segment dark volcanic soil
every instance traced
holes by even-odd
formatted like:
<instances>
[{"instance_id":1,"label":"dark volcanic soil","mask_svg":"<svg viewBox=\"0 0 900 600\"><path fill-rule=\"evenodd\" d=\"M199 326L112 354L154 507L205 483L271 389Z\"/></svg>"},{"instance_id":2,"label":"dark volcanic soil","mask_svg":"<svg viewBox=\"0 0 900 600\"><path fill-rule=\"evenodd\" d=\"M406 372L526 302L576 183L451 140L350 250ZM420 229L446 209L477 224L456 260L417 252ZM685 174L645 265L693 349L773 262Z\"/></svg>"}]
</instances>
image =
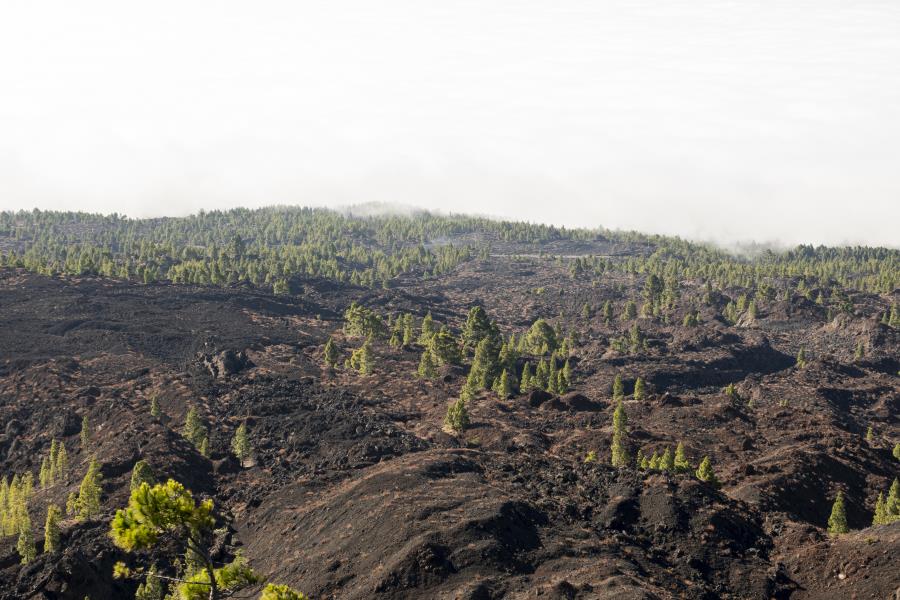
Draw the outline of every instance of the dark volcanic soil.
<instances>
[{"instance_id":1,"label":"dark volcanic soil","mask_svg":"<svg viewBox=\"0 0 900 600\"><path fill-rule=\"evenodd\" d=\"M730 327L709 316L693 330L642 319L648 349L635 357L609 354L609 340L626 332L628 324L579 317L582 304L623 299L618 290L640 290L640 279L613 275L598 288L570 278L554 261L496 258L473 262L442 278L376 291L318 281L292 281L293 296L276 296L245 288L226 289L48 278L13 270L0 271L0 462L4 475L37 470L54 437L66 441L73 473L68 482L35 491L30 513L40 548L46 507L76 490L92 452L104 466L104 517L87 523L63 522L63 552L19 566L14 537L0 539L0 598L132 598L133 584L111 578L112 563L125 557L106 537L109 518L127 499L131 470L137 459L147 460L160 479L171 475L200 495L213 497L225 532L218 551L223 560L240 549L269 580L292 585L314 598L635 598L900 598L900 524L870 528L874 499L900 472L890 448L899 440L900 336L868 314L846 315L827 323L815 306L765 306L754 323ZM359 345L340 334L340 315L352 299L386 313L404 310L459 328L470 306L480 301L505 333L520 332L536 318L560 315L580 333L573 390L561 398L498 397L486 392L471 403L472 428L457 438L442 431L443 413L465 379L461 371L431 382L414 377L419 351L375 343L378 360L373 376L321 370L320 347L331 333L345 350ZM722 485L718 490L689 476L608 467L612 408L609 385L620 372L629 391L638 375L650 384L647 399L626 401L633 450L658 451L683 441L693 463L710 454ZM203 457L178 433L192 404L210 428L210 458ZM832 539L823 530L837 489L846 495L851 534ZM245 419L253 436L254 459L241 467L228 451L233 431ZM97 431L88 452L79 449L80 420L87 415ZM802 345L811 363L797 370L793 358ZM867 357L853 360L857 340L867 343ZM156 395L164 416L149 415L150 398ZM726 398L720 388L734 382L739 398ZM589 449L598 452L598 462L583 463ZM884 307L891 299L872 297L871 304Z\"/></svg>"}]
</instances>

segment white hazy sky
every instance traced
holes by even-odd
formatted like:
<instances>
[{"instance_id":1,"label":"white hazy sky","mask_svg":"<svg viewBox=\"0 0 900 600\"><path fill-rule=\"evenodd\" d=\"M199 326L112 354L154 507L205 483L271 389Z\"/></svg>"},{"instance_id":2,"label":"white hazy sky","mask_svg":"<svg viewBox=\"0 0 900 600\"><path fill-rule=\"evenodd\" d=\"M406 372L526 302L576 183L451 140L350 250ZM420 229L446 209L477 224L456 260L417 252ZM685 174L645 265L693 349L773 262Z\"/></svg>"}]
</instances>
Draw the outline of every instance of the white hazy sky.
<instances>
[{"instance_id":1,"label":"white hazy sky","mask_svg":"<svg viewBox=\"0 0 900 600\"><path fill-rule=\"evenodd\" d=\"M569 225L632 228L702 238L900 245L900 3L895 0L573 0L243 1L3 0L0 4L0 209L61 208L124 213L132 216L181 215L198 209L281 204L339 205L375 201L505 216Z\"/></svg>"}]
</instances>

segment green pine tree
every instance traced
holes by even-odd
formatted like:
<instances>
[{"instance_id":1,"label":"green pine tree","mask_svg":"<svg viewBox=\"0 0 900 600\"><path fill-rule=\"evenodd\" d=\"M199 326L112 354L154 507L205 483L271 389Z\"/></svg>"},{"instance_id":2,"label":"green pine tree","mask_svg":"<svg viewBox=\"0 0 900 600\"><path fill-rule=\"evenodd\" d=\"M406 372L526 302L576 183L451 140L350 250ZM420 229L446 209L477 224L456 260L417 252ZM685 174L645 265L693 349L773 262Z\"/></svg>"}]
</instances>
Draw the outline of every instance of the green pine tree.
<instances>
[{"instance_id":1,"label":"green pine tree","mask_svg":"<svg viewBox=\"0 0 900 600\"><path fill-rule=\"evenodd\" d=\"M80 435L80 440L82 452L87 453L90 449L90 445L92 437L92 430L89 418L87 415L83 415L82 424Z\"/></svg>"},{"instance_id":2,"label":"green pine tree","mask_svg":"<svg viewBox=\"0 0 900 600\"><path fill-rule=\"evenodd\" d=\"M888 523L889 521L887 517L886 505L884 500L884 496L883 492L880 492L877 498L873 520L873 525L880 525Z\"/></svg>"},{"instance_id":3,"label":"green pine tree","mask_svg":"<svg viewBox=\"0 0 900 600\"><path fill-rule=\"evenodd\" d=\"M661 458L659 462L659 470L666 471L670 472L674 470L674 462L672 454L669 448L670 447L666 447Z\"/></svg>"},{"instance_id":4,"label":"green pine tree","mask_svg":"<svg viewBox=\"0 0 900 600\"><path fill-rule=\"evenodd\" d=\"M56 457L55 468L54 466L55 479L65 484L68 483L69 467L68 457L65 443L61 441L58 446L58 451Z\"/></svg>"},{"instance_id":5,"label":"green pine tree","mask_svg":"<svg viewBox=\"0 0 900 600\"><path fill-rule=\"evenodd\" d=\"M470 424L468 413L466 406L466 401L462 398L460 398L448 406L447 412L444 423L446 429L457 434L462 433Z\"/></svg>"},{"instance_id":6,"label":"green pine tree","mask_svg":"<svg viewBox=\"0 0 900 600\"><path fill-rule=\"evenodd\" d=\"M612 390L612 396L614 401L622 400L624 397L624 387L621 376L617 374L614 380Z\"/></svg>"},{"instance_id":7,"label":"green pine tree","mask_svg":"<svg viewBox=\"0 0 900 600\"><path fill-rule=\"evenodd\" d=\"M896 443L894 447L892 454L895 459L900 460L900 443Z\"/></svg>"},{"instance_id":8,"label":"green pine tree","mask_svg":"<svg viewBox=\"0 0 900 600\"><path fill-rule=\"evenodd\" d=\"M198 412L196 406L191 406L188 411L185 418L185 423L182 432L184 437L189 441L198 449L202 441L207 435L207 430L201 420Z\"/></svg>"},{"instance_id":9,"label":"green pine tree","mask_svg":"<svg viewBox=\"0 0 900 600\"><path fill-rule=\"evenodd\" d=\"M611 302L607 300L603 306L602 312L603 320L605 324L609 325L614 317L613 308Z\"/></svg>"},{"instance_id":10,"label":"green pine tree","mask_svg":"<svg viewBox=\"0 0 900 600\"><path fill-rule=\"evenodd\" d=\"M39 473L39 484L42 489L46 489L52 482L51 468L50 465L51 464L49 458L45 456L42 461Z\"/></svg>"},{"instance_id":11,"label":"green pine tree","mask_svg":"<svg viewBox=\"0 0 900 600\"><path fill-rule=\"evenodd\" d=\"M50 483L55 483L58 478L58 474L56 470L58 458L60 442L53 438L51 444L48 460L48 472Z\"/></svg>"},{"instance_id":12,"label":"green pine tree","mask_svg":"<svg viewBox=\"0 0 900 600\"><path fill-rule=\"evenodd\" d=\"M236 430L231 443L231 447L234 454L238 459L242 467L251 452L251 447L248 436L246 422L243 422Z\"/></svg>"},{"instance_id":13,"label":"green pine tree","mask_svg":"<svg viewBox=\"0 0 900 600\"><path fill-rule=\"evenodd\" d=\"M328 368L333 369L337 364L339 357L339 351L336 344L330 335L323 349L323 361Z\"/></svg>"},{"instance_id":14,"label":"green pine tree","mask_svg":"<svg viewBox=\"0 0 900 600\"><path fill-rule=\"evenodd\" d=\"M100 471L100 466L96 458L92 458L87 471L80 486L75 506L78 520L86 520L91 518L100 513L102 488L102 477Z\"/></svg>"},{"instance_id":15,"label":"green pine tree","mask_svg":"<svg viewBox=\"0 0 900 600\"><path fill-rule=\"evenodd\" d=\"M76 516L77 506L77 493L73 491L68 494L66 504L66 514L71 517Z\"/></svg>"},{"instance_id":16,"label":"green pine tree","mask_svg":"<svg viewBox=\"0 0 900 600\"><path fill-rule=\"evenodd\" d=\"M674 467L677 472L688 472L692 467L686 456L686 454L683 443L679 442L676 448L674 459Z\"/></svg>"},{"instance_id":17,"label":"green pine tree","mask_svg":"<svg viewBox=\"0 0 900 600\"><path fill-rule=\"evenodd\" d=\"M59 507L52 503L48 508L45 524L44 543L44 553L51 553L60 550L60 527L59 523L62 515Z\"/></svg>"},{"instance_id":18,"label":"green pine tree","mask_svg":"<svg viewBox=\"0 0 900 600\"><path fill-rule=\"evenodd\" d=\"M704 456L698 468L695 473L696 477L700 480L712 484L710 485L718 486L719 484L718 480L713 470L711 461L709 456Z\"/></svg>"},{"instance_id":19,"label":"green pine tree","mask_svg":"<svg viewBox=\"0 0 900 600\"><path fill-rule=\"evenodd\" d=\"M422 345L427 345L436 332L434 326L433 320L430 310L423 319L421 326L421 330L418 342Z\"/></svg>"},{"instance_id":20,"label":"green pine tree","mask_svg":"<svg viewBox=\"0 0 900 600\"><path fill-rule=\"evenodd\" d=\"M645 395L645 387L644 382L642 378L638 377L635 382L633 397L636 400L640 400L644 399Z\"/></svg>"},{"instance_id":21,"label":"green pine tree","mask_svg":"<svg viewBox=\"0 0 900 600\"><path fill-rule=\"evenodd\" d=\"M831 515L828 520L828 533L835 535L846 534L849 530L846 517L843 494L839 491L832 507Z\"/></svg>"},{"instance_id":22,"label":"green pine tree","mask_svg":"<svg viewBox=\"0 0 900 600\"><path fill-rule=\"evenodd\" d=\"M497 386L497 393L500 398L505 400L512 396L512 386L506 369L504 369L501 374Z\"/></svg>"},{"instance_id":23,"label":"green pine tree","mask_svg":"<svg viewBox=\"0 0 900 600\"><path fill-rule=\"evenodd\" d=\"M145 482L152 486L156 483L154 474L148 463L143 459L136 462L133 468L130 483L130 491L133 491L142 485L140 484Z\"/></svg>"},{"instance_id":24,"label":"green pine tree","mask_svg":"<svg viewBox=\"0 0 900 600\"><path fill-rule=\"evenodd\" d=\"M613 438L611 448L611 464L615 467L624 467L628 465L629 461L627 446L627 417L621 397L613 414Z\"/></svg>"},{"instance_id":25,"label":"green pine tree","mask_svg":"<svg viewBox=\"0 0 900 600\"><path fill-rule=\"evenodd\" d=\"M359 349L355 350L351 353L350 364L351 368L355 369L361 375L368 375L372 373L374 369L374 355L372 347L371 340L367 339Z\"/></svg>"},{"instance_id":26,"label":"green pine tree","mask_svg":"<svg viewBox=\"0 0 900 600\"><path fill-rule=\"evenodd\" d=\"M527 391L533 387L532 381L532 377L530 365L527 361L523 368L520 387L523 392ZM898 449L900 449L900 444L898 444Z\"/></svg>"},{"instance_id":27,"label":"green pine tree","mask_svg":"<svg viewBox=\"0 0 900 600\"><path fill-rule=\"evenodd\" d=\"M427 347L422 353L417 372L418 377L425 379L434 379L437 375L437 370L431 350Z\"/></svg>"},{"instance_id":28,"label":"green pine tree","mask_svg":"<svg viewBox=\"0 0 900 600\"><path fill-rule=\"evenodd\" d=\"M805 348L801 347L798 352L796 360L796 364L797 368L802 369L807 365L807 362Z\"/></svg>"},{"instance_id":29,"label":"green pine tree","mask_svg":"<svg viewBox=\"0 0 900 600\"><path fill-rule=\"evenodd\" d=\"M152 565L148 570L144 582L138 586L135 596L135 600L163 600L165 592L162 581L157 575L156 565Z\"/></svg>"},{"instance_id":30,"label":"green pine tree","mask_svg":"<svg viewBox=\"0 0 900 600\"><path fill-rule=\"evenodd\" d=\"M895 478L889 490L888 496L885 504L888 514L900 517L900 480Z\"/></svg>"},{"instance_id":31,"label":"green pine tree","mask_svg":"<svg viewBox=\"0 0 900 600\"><path fill-rule=\"evenodd\" d=\"M36 546L33 535L31 522L27 510L23 510L19 516L18 521L18 531L19 535L16 546L16 549L21 558L21 564L26 564L34 560L37 554Z\"/></svg>"},{"instance_id":32,"label":"green pine tree","mask_svg":"<svg viewBox=\"0 0 900 600\"><path fill-rule=\"evenodd\" d=\"M159 404L157 396L153 395L151 398L150 411L151 416L155 418L160 418L162 414Z\"/></svg>"}]
</instances>

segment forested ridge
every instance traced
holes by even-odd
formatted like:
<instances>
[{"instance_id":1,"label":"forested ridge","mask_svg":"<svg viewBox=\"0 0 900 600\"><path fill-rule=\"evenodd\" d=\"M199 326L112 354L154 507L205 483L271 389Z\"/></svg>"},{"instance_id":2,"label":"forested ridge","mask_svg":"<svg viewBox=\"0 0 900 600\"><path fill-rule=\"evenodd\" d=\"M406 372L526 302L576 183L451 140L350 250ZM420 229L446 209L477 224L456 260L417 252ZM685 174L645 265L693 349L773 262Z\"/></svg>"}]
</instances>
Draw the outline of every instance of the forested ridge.
<instances>
[{"instance_id":1,"label":"forested ridge","mask_svg":"<svg viewBox=\"0 0 900 600\"><path fill-rule=\"evenodd\" d=\"M848 289L885 294L900 286L900 251L889 248L801 246L785 251L764 249L747 258L713 247L672 237L596 229L569 229L537 224L417 211L406 215L360 216L319 208L277 207L204 212L181 218L131 219L122 216L36 210L0 213L0 264L50 275L98 275L136 281L228 285L245 282L281 293L289 290L288 281L295 275L318 277L370 287L387 287L401 275L422 278L438 276L471 259L488 256L499 244L516 253L544 252L548 242L585 242L586 248L571 263L572 274L600 276L607 270L654 274L663 279L699 278L719 287L739 286L770 294L772 289L791 287L804 293L815 286L824 299ZM645 250L610 256L594 250L619 244Z\"/></svg>"}]
</instances>

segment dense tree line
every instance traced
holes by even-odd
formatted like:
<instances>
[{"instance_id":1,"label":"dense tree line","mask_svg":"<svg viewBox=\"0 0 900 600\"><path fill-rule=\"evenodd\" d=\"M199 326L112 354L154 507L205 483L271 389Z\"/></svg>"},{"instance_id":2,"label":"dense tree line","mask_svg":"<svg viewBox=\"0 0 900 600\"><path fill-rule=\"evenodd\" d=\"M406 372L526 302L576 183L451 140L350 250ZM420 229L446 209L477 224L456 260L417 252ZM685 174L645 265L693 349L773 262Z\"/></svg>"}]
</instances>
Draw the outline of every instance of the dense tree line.
<instances>
[{"instance_id":1,"label":"dense tree line","mask_svg":"<svg viewBox=\"0 0 900 600\"><path fill-rule=\"evenodd\" d=\"M571 260L569 269L572 276L601 275L609 270L648 275L641 306L642 315L672 306L678 297L679 281L696 280L711 282L719 291L732 287L748 288L764 298L792 290L839 304L848 301L842 295L843 288L885 293L900 287L900 251L883 248L802 246L781 253L767 249L748 257L734 255L712 247L671 237L602 230L574 229L455 215L436 215L423 211L404 215L360 216L317 208L275 207L204 212L181 218L131 219L118 215L41 211L0 212L0 265L19 266L42 274L99 275L147 282L166 281L197 284L228 285L243 282L270 287L278 293L288 292L290 277L297 275L322 277L371 287L388 285L397 276L431 277L446 272L463 262L488 255L492 242L509 242L539 245L550 241L569 240L640 244L644 250L622 258L587 256Z\"/></svg>"}]
</instances>

